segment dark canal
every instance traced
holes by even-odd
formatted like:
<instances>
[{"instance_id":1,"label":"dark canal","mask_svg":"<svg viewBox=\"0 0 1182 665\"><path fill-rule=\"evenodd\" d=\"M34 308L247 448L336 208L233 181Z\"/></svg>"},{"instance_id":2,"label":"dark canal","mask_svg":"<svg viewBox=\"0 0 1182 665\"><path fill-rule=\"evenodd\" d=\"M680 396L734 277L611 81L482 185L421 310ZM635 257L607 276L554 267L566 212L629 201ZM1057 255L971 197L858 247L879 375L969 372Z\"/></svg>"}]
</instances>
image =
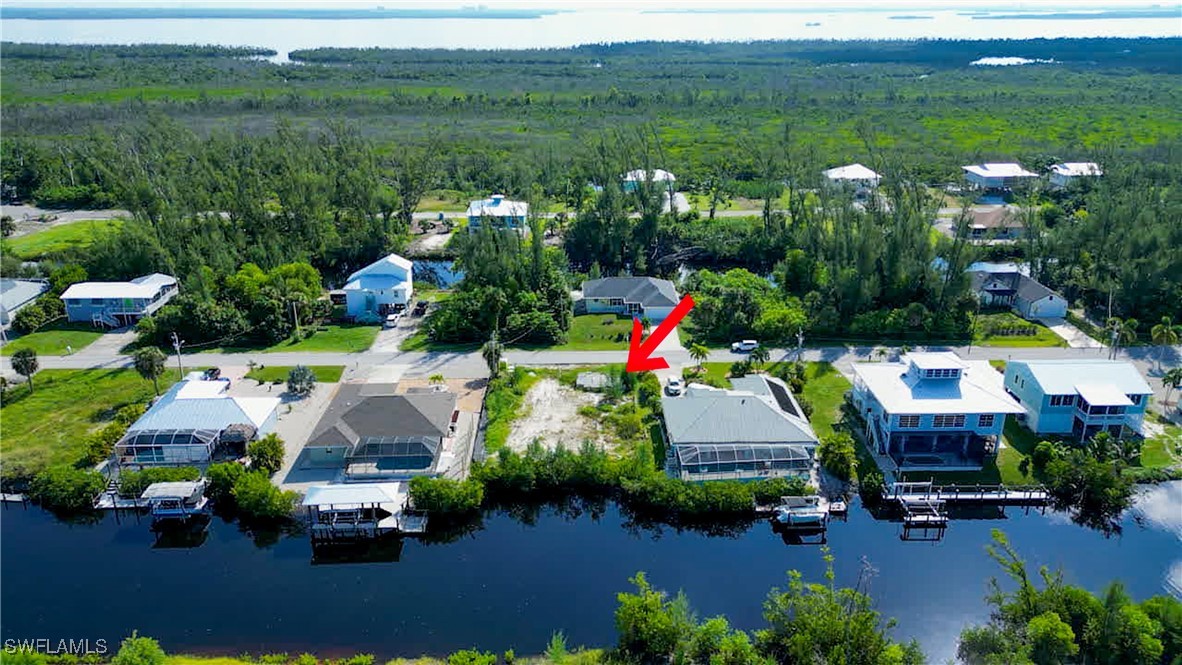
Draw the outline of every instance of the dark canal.
<instances>
[{"instance_id":1,"label":"dark canal","mask_svg":"<svg viewBox=\"0 0 1182 665\"><path fill-rule=\"evenodd\" d=\"M0 512L1 638L119 638L134 630L158 638L169 651L221 653L310 651L330 655L369 651L381 657L440 654L467 647L540 653L553 631L564 630L570 645L607 645L613 641L614 596L635 571L646 570L654 584L669 591L684 589L700 615L726 614L738 627L759 627L761 602L770 587L785 584L787 570L800 569L807 579L820 581L824 566L817 546L789 546L762 521L734 537L633 529L611 505L598 519L587 515L572 519L546 511L530 526L504 514L488 515L479 532L442 545L409 540L385 554L386 561L341 563L315 561L306 535L289 534L258 543L235 525L215 518L202 542L194 547L160 547L145 521L107 516L95 524L66 524L39 510L10 507ZM1008 509L1004 518L954 521L941 542L901 542L898 524L876 521L855 506L847 522L832 523L828 536L840 585L855 583L863 563L873 569L870 590L883 614L898 618L897 636L918 638L934 663L951 658L962 625L986 618L986 580L999 571L983 551L993 528L1003 529L1032 566L1063 567L1069 581L1097 591L1111 579L1121 579L1137 599L1182 588L1182 482L1151 488L1125 520L1122 535L1110 537L1071 524L1060 515Z\"/></svg>"}]
</instances>

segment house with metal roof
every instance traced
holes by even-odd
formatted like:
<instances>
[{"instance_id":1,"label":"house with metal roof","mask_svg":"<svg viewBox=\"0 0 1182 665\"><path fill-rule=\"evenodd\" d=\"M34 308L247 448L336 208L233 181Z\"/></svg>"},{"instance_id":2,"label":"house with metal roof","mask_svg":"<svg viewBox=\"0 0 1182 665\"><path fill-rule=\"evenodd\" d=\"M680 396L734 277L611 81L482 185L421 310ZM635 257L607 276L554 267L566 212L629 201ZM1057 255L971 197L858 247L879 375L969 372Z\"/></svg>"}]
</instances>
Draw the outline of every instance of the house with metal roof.
<instances>
[{"instance_id":1,"label":"house with metal roof","mask_svg":"<svg viewBox=\"0 0 1182 665\"><path fill-rule=\"evenodd\" d=\"M247 443L272 431L275 427L280 400L276 398L230 396L227 392L230 383L225 380L204 380L201 374L194 372L185 380L176 384L156 400L115 445L115 454L118 464L144 466L201 464L221 455L235 457L243 454Z\"/></svg>"},{"instance_id":2,"label":"house with metal roof","mask_svg":"<svg viewBox=\"0 0 1182 665\"><path fill-rule=\"evenodd\" d=\"M856 163L824 170L823 174L827 182L832 185L845 186L852 186L860 188L875 188L881 183L881 175L860 163Z\"/></svg>"},{"instance_id":3,"label":"house with metal roof","mask_svg":"<svg viewBox=\"0 0 1182 665\"><path fill-rule=\"evenodd\" d=\"M357 321L372 321L379 320L391 312L403 309L409 304L413 295L413 262L396 254L390 254L349 275L343 290L345 296L346 314Z\"/></svg>"},{"instance_id":4,"label":"house with metal roof","mask_svg":"<svg viewBox=\"0 0 1182 665\"><path fill-rule=\"evenodd\" d=\"M468 221L468 232L474 232L486 224L498 229L508 229L517 231L522 234L528 233L529 229L528 223L529 205L525 202L506 199L503 194L493 194L488 199L470 201L466 214Z\"/></svg>"},{"instance_id":5,"label":"house with metal roof","mask_svg":"<svg viewBox=\"0 0 1182 665\"><path fill-rule=\"evenodd\" d=\"M1014 360L1006 364L1005 387L1024 407L1026 423L1034 433L1065 435L1085 440L1104 430L1117 438L1142 434L1144 417L1153 390L1131 362L1101 359L1080 359L1076 360Z\"/></svg>"},{"instance_id":6,"label":"house with metal roof","mask_svg":"<svg viewBox=\"0 0 1182 665\"><path fill-rule=\"evenodd\" d=\"M1096 162L1065 162L1052 165L1049 169L1049 180L1052 186L1059 188L1065 188L1080 179L1098 177L1103 174L1101 167Z\"/></svg>"},{"instance_id":7,"label":"house with metal roof","mask_svg":"<svg viewBox=\"0 0 1182 665\"><path fill-rule=\"evenodd\" d=\"M1067 301L1062 295L1021 272L1017 270L980 270L970 272L972 289L983 307L1009 307L1025 319L1056 318L1066 317Z\"/></svg>"},{"instance_id":8,"label":"house with metal roof","mask_svg":"<svg viewBox=\"0 0 1182 665\"><path fill-rule=\"evenodd\" d=\"M663 321L672 311L680 300L672 281L648 277L609 277L585 281L582 285L582 297L577 306L590 314L603 314L612 313L637 317L646 317L654 322Z\"/></svg>"},{"instance_id":9,"label":"house with metal roof","mask_svg":"<svg viewBox=\"0 0 1182 665\"><path fill-rule=\"evenodd\" d=\"M866 437L873 448L901 471L978 470L987 458L997 454L1006 415L1023 413L1022 406L1003 388L1002 375L985 361L966 361L949 352L905 354L898 362L854 362L855 379L851 396L854 405L866 423Z\"/></svg>"},{"instance_id":10,"label":"house with metal roof","mask_svg":"<svg viewBox=\"0 0 1182 665\"><path fill-rule=\"evenodd\" d=\"M4 277L0 282L0 327L6 328L11 324L12 319L19 310L35 300L50 288L47 280L9 279Z\"/></svg>"},{"instance_id":11,"label":"house with metal roof","mask_svg":"<svg viewBox=\"0 0 1182 665\"><path fill-rule=\"evenodd\" d=\"M100 326L119 327L133 324L141 318L151 315L177 294L177 281L175 277L159 273L154 273L123 282L81 282L71 285L60 296L65 305L68 320L72 322L85 322Z\"/></svg>"},{"instance_id":12,"label":"house with metal roof","mask_svg":"<svg viewBox=\"0 0 1182 665\"><path fill-rule=\"evenodd\" d=\"M1019 164L1015 163L983 163L961 167L968 183L982 189L1012 189L1039 176L1035 173L1028 171Z\"/></svg>"},{"instance_id":13,"label":"house with metal roof","mask_svg":"<svg viewBox=\"0 0 1182 665\"><path fill-rule=\"evenodd\" d=\"M447 465L440 465L445 448L453 439L457 400L455 393L432 390L395 394L395 384L346 383L340 385L331 403L315 427L304 448L304 463L311 466L337 466L345 468L346 476L352 480L375 479L404 479L419 475L437 475Z\"/></svg>"},{"instance_id":14,"label":"house with metal roof","mask_svg":"<svg viewBox=\"0 0 1182 665\"><path fill-rule=\"evenodd\" d=\"M686 480L742 479L794 475L807 475L813 466L813 456L818 440L802 409L786 384L778 379L763 374L733 379L730 391L692 383L680 397L662 397L662 406L666 437L670 447L669 472Z\"/></svg>"},{"instance_id":15,"label":"house with metal roof","mask_svg":"<svg viewBox=\"0 0 1182 665\"><path fill-rule=\"evenodd\" d=\"M676 176L667 170L657 168L651 170L639 169L635 169L625 173L622 177L625 191L631 191L635 189L642 183L652 183L659 184L670 191L675 191Z\"/></svg>"}]
</instances>

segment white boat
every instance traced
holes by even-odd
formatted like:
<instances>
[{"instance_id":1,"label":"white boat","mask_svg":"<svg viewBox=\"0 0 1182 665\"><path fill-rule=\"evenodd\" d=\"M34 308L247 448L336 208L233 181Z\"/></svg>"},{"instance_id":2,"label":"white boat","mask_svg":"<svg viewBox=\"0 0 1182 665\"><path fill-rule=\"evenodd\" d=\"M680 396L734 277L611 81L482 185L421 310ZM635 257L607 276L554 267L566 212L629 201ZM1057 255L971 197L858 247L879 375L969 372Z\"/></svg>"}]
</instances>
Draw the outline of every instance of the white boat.
<instances>
[{"instance_id":1,"label":"white boat","mask_svg":"<svg viewBox=\"0 0 1182 665\"><path fill-rule=\"evenodd\" d=\"M782 497L780 505L775 508L774 519L778 523L789 526L797 526L818 527L826 525L828 517L828 511L820 505L820 496L798 496L794 497Z\"/></svg>"}]
</instances>

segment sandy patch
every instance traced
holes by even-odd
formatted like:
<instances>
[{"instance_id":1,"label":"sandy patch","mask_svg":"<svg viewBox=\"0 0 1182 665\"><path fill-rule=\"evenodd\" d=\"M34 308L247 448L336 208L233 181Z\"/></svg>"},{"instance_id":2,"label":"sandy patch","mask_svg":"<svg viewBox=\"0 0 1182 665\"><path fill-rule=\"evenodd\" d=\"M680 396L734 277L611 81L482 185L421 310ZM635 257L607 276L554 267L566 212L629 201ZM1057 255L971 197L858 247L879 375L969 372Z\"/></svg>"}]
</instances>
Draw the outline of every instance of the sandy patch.
<instances>
[{"instance_id":1,"label":"sandy patch","mask_svg":"<svg viewBox=\"0 0 1182 665\"><path fill-rule=\"evenodd\" d=\"M508 446L515 451L523 451L535 440L539 440L546 449L561 447L573 450L580 448L585 440L591 440L602 446L604 442L596 423L578 413L580 406L597 404L602 397L598 394L580 391L563 385L553 378L542 378L525 394L524 405L525 414L514 423L508 438Z\"/></svg>"}]
</instances>

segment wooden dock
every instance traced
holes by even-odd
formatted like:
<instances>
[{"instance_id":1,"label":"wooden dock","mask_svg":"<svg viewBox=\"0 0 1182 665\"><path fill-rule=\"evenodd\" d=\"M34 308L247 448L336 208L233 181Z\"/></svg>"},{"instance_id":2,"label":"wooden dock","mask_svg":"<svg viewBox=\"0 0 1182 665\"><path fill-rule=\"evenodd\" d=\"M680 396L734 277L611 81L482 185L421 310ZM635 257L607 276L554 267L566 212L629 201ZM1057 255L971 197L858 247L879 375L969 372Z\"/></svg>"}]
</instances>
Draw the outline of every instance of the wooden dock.
<instances>
[{"instance_id":1,"label":"wooden dock","mask_svg":"<svg viewBox=\"0 0 1182 665\"><path fill-rule=\"evenodd\" d=\"M954 503L984 505L1046 505L1050 500L1049 492L1042 486L969 485L956 485L936 486L930 482L897 482L892 484L888 499L910 503L926 501L942 501L950 504Z\"/></svg>"}]
</instances>

